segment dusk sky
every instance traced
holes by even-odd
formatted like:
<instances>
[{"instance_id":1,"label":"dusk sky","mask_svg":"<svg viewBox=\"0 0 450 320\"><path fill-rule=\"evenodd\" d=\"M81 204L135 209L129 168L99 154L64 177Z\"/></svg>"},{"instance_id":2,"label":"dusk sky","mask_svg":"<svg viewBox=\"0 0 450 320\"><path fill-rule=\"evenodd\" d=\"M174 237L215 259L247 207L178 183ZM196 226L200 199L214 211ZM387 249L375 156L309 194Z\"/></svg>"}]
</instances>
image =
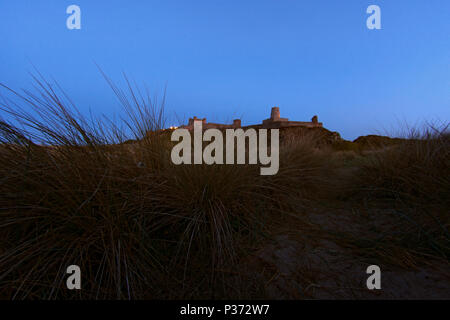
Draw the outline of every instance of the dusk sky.
<instances>
[{"instance_id":1,"label":"dusk sky","mask_svg":"<svg viewBox=\"0 0 450 320\"><path fill-rule=\"evenodd\" d=\"M446 122L450 121L450 0L394 0L388 1L336 0L184 1L163 0L159 1L37 0L0 0L0 82L14 88L31 88L30 73L34 65L46 76L58 81L83 113L105 114L111 116L121 111L118 101L96 67L96 62L117 84L123 84L122 71L138 83L149 87L151 93L161 95L167 84L166 111L171 118L166 125L176 125L175 116L184 120L195 115L213 122L230 122L234 118L242 118L242 125L259 123L269 117L272 105L280 107L282 117L307 122L316 114L327 129L340 132L343 138L352 139L364 134L394 132L399 124L407 122L412 125L425 120ZM68 30L66 8L73 3L81 8L81 30ZM369 30L366 25L368 6L373 4L381 8L381 30Z\"/></svg>"}]
</instances>

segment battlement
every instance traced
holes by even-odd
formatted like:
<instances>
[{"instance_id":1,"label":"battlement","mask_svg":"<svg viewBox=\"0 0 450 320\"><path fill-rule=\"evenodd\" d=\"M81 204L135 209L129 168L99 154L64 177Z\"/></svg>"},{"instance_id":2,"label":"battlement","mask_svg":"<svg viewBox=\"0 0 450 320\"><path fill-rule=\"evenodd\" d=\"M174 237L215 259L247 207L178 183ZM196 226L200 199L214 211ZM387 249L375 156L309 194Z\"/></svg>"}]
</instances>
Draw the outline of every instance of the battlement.
<instances>
[{"instance_id":1,"label":"battlement","mask_svg":"<svg viewBox=\"0 0 450 320\"><path fill-rule=\"evenodd\" d=\"M273 107L271 110L271 114L270 118L263 120L261 125L255 125L261 128L265 128L267 129L271 128L292 127L323 127L323 123L318 122L318 118L316 115L312 117L311 121L307 122L299 121L291 121L287 118L280 118L280 111L279 107ZM194 116L193 118L189 118L188 124L180 127L190 130L193 129L195 121L202 121L202 129L209 129L213 128L218 129L234 129L241 128L241 119L234 119L232 124L207 123L206 118L200 119Z\"/></svg>"},{"instance_id":2,"label":"battlement","mask_svg":"<svg viewBox=\"0 0 450 320\"><path fill-rule=\"evenodd\" d=\"M271 128L290 127L294 127L298 126L303 127L321 127L324 125L318 121L318 116L314 115L310 122L298 121L291 121L287 118L280 118L280 112L279 107L273 107L271 111L271 118L263 120L262 124L262 128Z\"/></svg>"},{"instance_id":3,"label":"battlement","mask_svg":"<svg viewBox=\"0 0 450 320\"><path fill-rule=\"evenodd\" d=\"M213 123L209 122L209 123L206 122L206 118L200 119L195 116L193 118L189 118L188 124L180 127L190 130L192 130L194 126L194 121L201 121L202 123L202 128L205 129L209 129L213 128L218 129L234 129L241 128L241 120L239 119L234 119L232 124L225 124Z\"/></svg>"}]
</instances>

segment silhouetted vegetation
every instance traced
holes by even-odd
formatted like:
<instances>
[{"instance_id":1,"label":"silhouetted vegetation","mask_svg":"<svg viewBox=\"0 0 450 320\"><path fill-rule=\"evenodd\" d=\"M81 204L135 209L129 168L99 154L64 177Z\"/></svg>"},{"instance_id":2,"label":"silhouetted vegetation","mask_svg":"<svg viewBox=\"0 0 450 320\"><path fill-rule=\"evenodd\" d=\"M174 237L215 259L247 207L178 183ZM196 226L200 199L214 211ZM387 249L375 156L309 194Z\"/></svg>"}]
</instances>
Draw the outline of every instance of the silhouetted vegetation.
<instances>
[{"instance_id":1,"label":"silhouetted vegetation","mask_svg":"<svg viewBox=\"0 0 450 320\"><path fill-rule=\"evenodd\" d=\"M353 142L343 141L327 131L287 130L282 132L279 173L274 176L260 176L258 165L204 165L174 166L170 160L170 135L164 133L164 100L158 103L143 95L127 81L127 91L122 91L107 79L126 111L127 117L119 124L103 119L87 119L78 112L63 92L56 93L54 85L37 76L38 93L16 92L3 85L4 92L10 95L0 105L5 116L0 125L0 299L51 299L64 298L95 299L192 298L265 298L266 272L260 272L262 278L254 277L245 260L260 249L280 230L307 238L331 239L360 258L388 260L391 265L404 266L404 261L399 261L402 252L412 260L449 259L449 201L450 197L449 142L447 127L427 130L408 139L360 138ZM377 227L379 238L365 238L349 231L324 232L321 228L304 218L304 212L319 209L334 217L335 208L388 208L393 214L380 214L379 221L387 221L389 228ZM82 271L82 290L68 291L65 286L66 266L78 264ZM302 280L309 286L313 279L304 273Z\"/></svg>"}]
</instances>

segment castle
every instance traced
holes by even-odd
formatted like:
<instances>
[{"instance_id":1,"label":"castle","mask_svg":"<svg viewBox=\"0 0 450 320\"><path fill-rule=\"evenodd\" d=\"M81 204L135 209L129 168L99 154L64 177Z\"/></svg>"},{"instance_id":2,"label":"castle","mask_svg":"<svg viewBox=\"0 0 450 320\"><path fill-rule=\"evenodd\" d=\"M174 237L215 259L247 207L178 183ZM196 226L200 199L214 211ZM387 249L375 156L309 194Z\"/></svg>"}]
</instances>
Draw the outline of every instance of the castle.
<instances>
[{"instance_id":1,"label":"castle","mask_svg":"<svg viewBox=\"0 0 450 320\"><path fill-rule=\"evenodd\" d=\"M233 124L229 125L225 124L212 123L208 123L206 122L206 118L200 119L194 116L193 118L189 118L189 120L188 125L182 126L181 127L181 128L185 128L190 130L193 129L194 123L194 121L201 121L202 123L202 128L205 129L209 129L213 128L218 129L232 129L241 128L241 121L242 120L238 119L233 120Z\"/></svg>"},{"instance_id":2,"label":"castle","mask_svg":"<svg viewBox=\"0 0 450 320\"><path fill-rule=\"evenodd\" d=\"M248 128L259 128L266 129L288 127L305 127L312 128L317 127L321 127L324 125L320 122L318 122L318 117L314 115L310 122L296 121L291 121L287 118L280 118L280 112L279 107L272 107L271 114L270 118L263 120L262 124L246 126ZM180 127L181 128L192 130L194 126L194 121L202 121L202 129L208 129L212 128L219 129L234 129L241 128L241 119L235 119L232 124L207 123L206 118L200 119L194 117L189 119L188 124Z\"/></svg>"},{"instance_id":3,"label":"castle","mask_svg":"<svg viewBox=\"0 0 450 320\"><path fill-rule=\"evenodd\" d=\"M293 127L310 127L308 128L316 127L321 127L324 125L320 122L318 122L318 118L315 114L310 122L295 121L291 121L287 118L280 118L280 111L278 107L273 107L271 111L271 116L269 119L263 120L261 128L270 128Z\"/></svg>"}]
</instances>

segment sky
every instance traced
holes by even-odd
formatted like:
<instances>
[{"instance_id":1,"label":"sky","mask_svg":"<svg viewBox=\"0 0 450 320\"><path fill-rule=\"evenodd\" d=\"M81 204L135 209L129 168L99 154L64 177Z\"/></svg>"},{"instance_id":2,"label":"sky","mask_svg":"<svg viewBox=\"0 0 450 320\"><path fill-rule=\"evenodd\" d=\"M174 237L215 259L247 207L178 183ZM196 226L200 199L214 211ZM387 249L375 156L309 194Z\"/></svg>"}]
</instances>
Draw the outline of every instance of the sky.
<instances>
[{"instance_id":1,"label":"sky","mask_svg":"<svg viewBox=\"0 0 450 320\"><path fill-rule=\"evenodd\" d=\"M308 121L316 114L326 128L340 133L343 138L352 140L361 135L372 134L395 134L404 123L413 126L424 121L448 122L450 118L450 0L373 0L369 1L355 0L263 0L191 1L85 0L0 0L0 82L16 89L32 87L30 74L34 66L45 76L57 80L82 112L112 116L121 112L119 102L98 70L96 64L119 85L124 85L123 72L140 85L148 87L152 95L161 97L166 87L166 112L170 126L195 115L213 122L229 122L240 117L243 125L256 124L269 117L271 106L280 106L281 116L297 121ZM369 30L366 25L368 5L379 5L381 12L381 30ZM74 4L81 8L81 29L68 29L66 8Z\"/></svg>"}]
</instances>

